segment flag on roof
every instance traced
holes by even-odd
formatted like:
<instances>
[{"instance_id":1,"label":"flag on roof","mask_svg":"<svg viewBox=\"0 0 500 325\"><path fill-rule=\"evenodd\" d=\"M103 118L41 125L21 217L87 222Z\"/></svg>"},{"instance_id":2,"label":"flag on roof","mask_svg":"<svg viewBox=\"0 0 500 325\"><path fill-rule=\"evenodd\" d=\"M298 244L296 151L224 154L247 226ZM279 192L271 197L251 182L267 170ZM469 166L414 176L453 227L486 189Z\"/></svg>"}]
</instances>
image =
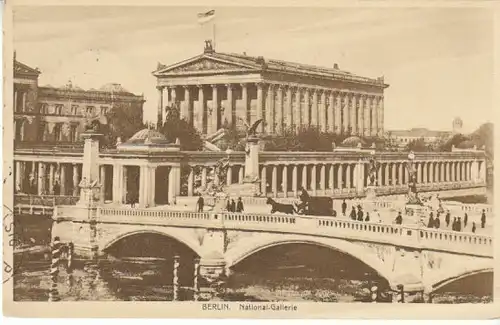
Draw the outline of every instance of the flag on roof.
<instances>
[{"instance_id":1,"label":"flag on roof","mask_svg":"<svg viewBox=\"0 0 500 325\"><path fill-rule=\"evenodd\" d=\"M209 11L204 13L200 13L197 15L198 19L198 23L202 24L211 21L215 16L215 10L211 10Z\"/></svg>"}]
</instances>

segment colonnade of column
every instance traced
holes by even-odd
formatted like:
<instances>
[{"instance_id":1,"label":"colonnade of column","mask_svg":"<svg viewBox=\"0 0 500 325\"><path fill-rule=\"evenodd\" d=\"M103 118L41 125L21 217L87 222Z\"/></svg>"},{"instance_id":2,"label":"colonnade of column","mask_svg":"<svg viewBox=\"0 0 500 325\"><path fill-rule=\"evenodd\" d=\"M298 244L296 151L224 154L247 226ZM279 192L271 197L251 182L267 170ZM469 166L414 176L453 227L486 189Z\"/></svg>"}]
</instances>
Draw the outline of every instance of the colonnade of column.
<instances>
[{"instance_id":1,"label":"colonnade of column","mask_svg":"<svg viewBox=\"0 0 500 325\"><path fill-rule=\"evenodd\" d=\"M209 84L172 86L158 86L159 97L158 106L158 119L165 120L165 106L171 106L175 103L179 104L180 114L195 127L203 133L211 135L225 124L239 123L240 119L250 124L261 118L265 119L260 130L269 134L280 133L289 128L297 130L301 127L315 126L326 132L348 133L365 136L379 136L383 134L384 117L384 99L383 95L294 84L256 83L250 83Z\"/></svg>"},{"instance_id":2,"label":"colonnade of column","mask_svg":"<svg viewBox=\"0 0 500 325\"><path fill-rule=\"evenodd\" d=\"M81 169L82 167L80 163L59 163L32 161L15 161L15 192L36 195L71 195L75 196L79 195L79 184L81 180Z\"/></svg>"}]
</instances>

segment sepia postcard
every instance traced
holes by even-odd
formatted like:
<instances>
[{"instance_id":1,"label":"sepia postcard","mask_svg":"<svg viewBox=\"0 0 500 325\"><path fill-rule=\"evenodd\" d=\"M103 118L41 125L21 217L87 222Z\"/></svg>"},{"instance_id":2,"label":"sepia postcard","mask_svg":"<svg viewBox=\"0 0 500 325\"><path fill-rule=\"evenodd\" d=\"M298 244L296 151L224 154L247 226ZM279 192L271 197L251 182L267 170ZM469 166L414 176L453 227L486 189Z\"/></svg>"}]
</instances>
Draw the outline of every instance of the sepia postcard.
<instances>
[{"instance_id":1,"label":"sepia postcard","mask_svg":"<svg viewBox=\"0 0 500 325\"><path fill-rule=\"evenodd\" d=\"M499 317L498 225L494 199L494 107L498 108L499 40L500 15L496 1L355 2L263 2L127 1L98 2L17 0L4 5L3 94L3 313L15 317L259 318L415 318L483 319Z\"/></svg>"}]
</instances>

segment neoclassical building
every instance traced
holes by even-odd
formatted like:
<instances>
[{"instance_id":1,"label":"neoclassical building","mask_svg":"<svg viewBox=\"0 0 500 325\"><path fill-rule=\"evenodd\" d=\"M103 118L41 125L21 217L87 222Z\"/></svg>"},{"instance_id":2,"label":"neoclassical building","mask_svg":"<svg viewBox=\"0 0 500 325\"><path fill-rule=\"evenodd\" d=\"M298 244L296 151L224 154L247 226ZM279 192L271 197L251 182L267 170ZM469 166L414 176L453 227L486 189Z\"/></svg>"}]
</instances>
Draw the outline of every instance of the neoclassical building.
<instances>
[{"instance_id":1,"label":"neoclassical building","mask_svg":"<svg viewBox=\"0 0 500 325\"><path fill-rule=\"evenodd\" d=\"M250 125L258 119L264 119L261 131L270 134L279 134L286 128L298 129L302 126L315 126L324 131L370 136L382 136L384 128L384 89L388 87L383 77L373 79L360 76L339 69L336 63L333 68L321 67L251 56L245 54L219 53L212 48L211 43L207 41L204 51L201 55L167 66L160 64L153 74L157 79L158 100L158 122L165 121L165 106L170 106L174 103L179 105L182 116L204 134L211 135L227 123L242 127L246 123Z\"/></svg>"},{"instance_id":2,"label":"neoclassical building","mask_svg":"<svg viewBox=\"0 0 500 325\"><path fill-rule=\"evenodd\" d=\"M41 88L38 84L38 78L41 72L14 59L14 121L15 127L14 138L16 142L64 144L69 143L80 142L79 135L83 128L82 123L86 117L104 116L115 104L122 105L129 105L135 113L133 117L142 120L143 105L145 101L143 96L136 95L126 90L119 84L111 83L105 85L98 89L84 90L69 83L62 87L45 86Z\"/></svg>"}]
</instances>

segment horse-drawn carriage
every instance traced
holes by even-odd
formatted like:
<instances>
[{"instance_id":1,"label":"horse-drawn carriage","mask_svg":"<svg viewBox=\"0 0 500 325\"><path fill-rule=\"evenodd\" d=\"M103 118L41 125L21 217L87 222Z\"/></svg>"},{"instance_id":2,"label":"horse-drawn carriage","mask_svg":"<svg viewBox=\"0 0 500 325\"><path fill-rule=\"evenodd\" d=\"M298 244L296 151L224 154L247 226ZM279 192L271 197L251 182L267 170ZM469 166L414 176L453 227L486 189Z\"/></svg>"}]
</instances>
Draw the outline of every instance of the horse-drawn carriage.
<instances>
[{"instance_id":1,"label":"horse-drawn carriage","mask_svg":"<svg viewBox=\"0 0 500 325\"><path fill-rule=\"evenodd\" d=\"M279 203L269 197L266 203L272 205L271 213L280 212L280 213L291 214L307 215L314 216L331 216L336 217L336 212L333 208L333 199L329 197L315 196L309 196L304 190L300 198L301 202L293 204L287 204Z\"/></svg>"}]
</instances>

